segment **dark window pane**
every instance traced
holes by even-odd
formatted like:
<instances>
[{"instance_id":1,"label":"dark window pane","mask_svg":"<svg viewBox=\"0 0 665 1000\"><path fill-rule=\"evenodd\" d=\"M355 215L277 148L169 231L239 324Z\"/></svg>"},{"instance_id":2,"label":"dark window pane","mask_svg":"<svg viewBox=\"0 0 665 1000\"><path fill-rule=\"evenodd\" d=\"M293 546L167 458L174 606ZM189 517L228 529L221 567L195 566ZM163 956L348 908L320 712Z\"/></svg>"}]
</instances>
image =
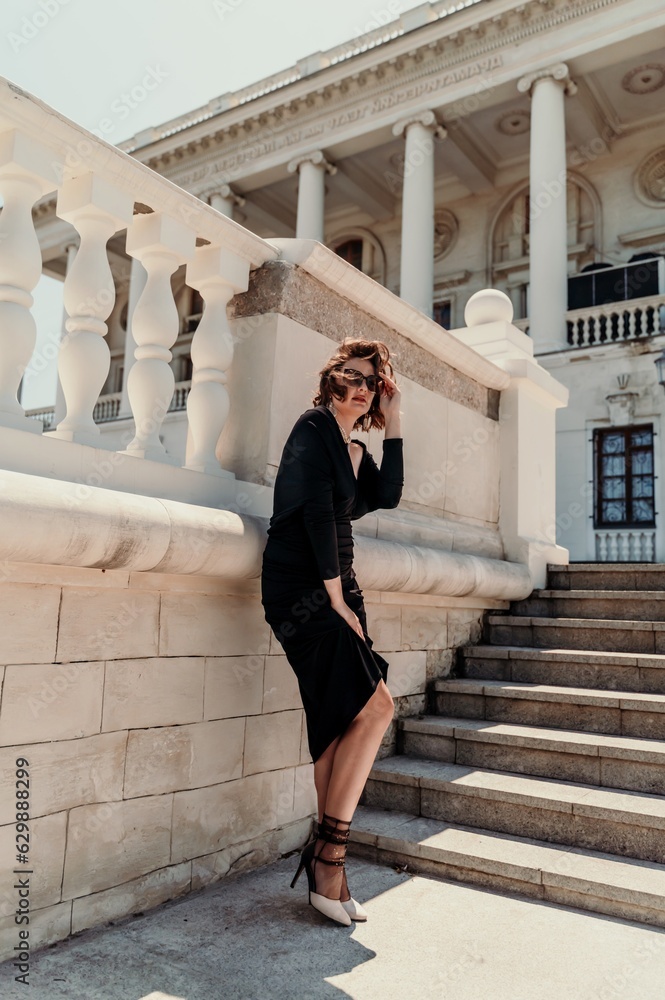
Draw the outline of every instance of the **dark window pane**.
<instances>
[{"instance_id":1,"label":"dark window pane","mask_svg":"<svg viewBox=\"0 0 665 1000\"><path fill-rule=\"evenodd\" d=\"M637 452L633 452L632 459L632 470L633 474L649 474L653 472L653 453L650 451L639 451Z\"/></svg>"},{"instance_id":2,"label":"dark window pane","mask_svg":"<svg viewBox=\"0 0 665 1000\"><path fill-rule=\"evenodd\" d=\"M604 501L602 505L603 516L603 520L609 523L625 521L626 509L625 502Z\"/></svg>"},{"instance_id":3,"label":"dark window pane","mask_svg":"<svg viewBox=\"0 0 665 1000\"><path fill-rule=\"evenodd\" d=\"M641 476L633 478L633 497L649 497L653 496L653 478L646 476Z\"/></svg>"},{"instance_id":4,"label":"dark window pane","mask_svg":"<svg viewBox=\"0 0 665 1000\"><path fill-rule=\"evenodd\" d=\"M603 476L614 476L623 475L625 472L625 456L621 455L608 455L602 457L602 470Z\"/></svg>"},{"instance_id":5,"label":"dark window pane","mask_svg":"<svg viewBox=\"0 0 665 1000\"><path fill-rule=\"evenodd\" d=\"M642 430L632 432L632 446L648 446L652 444L652 433L651 429L640 429Z\"/></svg>"},{"instance_id":6,"label":"dark window pane","mask_svg":"<svg viewBox=\"0 0 665 1000\"><path fill-rule=\"evenodd\" d=\"M362 269L362 256L363 242L360 238L347 241L336 248L336 253L344 259L360 270Z\"/></svg>"},{"instance_id":7,"label":"dark window pane","mask_svg":"<svg viewBox=\"0 0 665 1000\"><path fill-rule=\"evenodd\" d=\"M633 520L637 522L652 522L654 518L654 510L652 501L642 500L635 500L633 504Z\"/></svg>"},{"instance_id":8,"label":"dark window pane","mask_svg":"<svg viewBox=\"0 0 665 1000\"><path fill-rule=\"evenodd\" d=\"M621 499L625 498L625 488L626 484L624 478L615 477L605 479L601 486L603 498L606 499Z\"/></svg>"},{"instance_id":9,"label":"dark window pane","mask_svg":"<svg viewBox=\"0 0 665 1000\"><path fill-rule=\"evenodd\" d=\"M602 450L604 454L610 454L623 453L625 450L625 439L623 434L609 433L603 434L602 443Z\"/></svg>"},{"instance_id":10,"label":"dark window pane","mask_svg":"<svg viewBox=\"0 0 665 1000\"><path fill-rule=\"evenodd\" d=\"M595 477L594 487L595 497L595 527L621 527L653 525L655 521L653 439L653 428L649 426L617 428L594 431Z\"/></svg>"}]
</instances>

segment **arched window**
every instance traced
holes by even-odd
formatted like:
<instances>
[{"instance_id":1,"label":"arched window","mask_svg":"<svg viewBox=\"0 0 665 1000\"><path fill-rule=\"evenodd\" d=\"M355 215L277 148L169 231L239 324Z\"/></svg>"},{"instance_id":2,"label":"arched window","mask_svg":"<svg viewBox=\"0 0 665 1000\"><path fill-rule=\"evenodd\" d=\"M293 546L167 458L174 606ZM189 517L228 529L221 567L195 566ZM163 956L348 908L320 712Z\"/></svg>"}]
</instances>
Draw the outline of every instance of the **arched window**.
<instances>
[{"instance_id":1,"label":"arched window","mask_svg":"<svg viewBox=\"0 0 665 1000\"><path fill-rule=\"evenodd\" d=\"M529 260L530 242L530 197L528 184L523 184L502 203L491 228L489 248L490 285L504 291L512 298L516 319L527 317L528 313ZM593 261L597 253L596 248L602 244L601 231L600 202L596 193L586 179L569 174L567 189L568 256L572 273L579 272L584 265Z\"/></svg>"},{"instance_id":2,"label":"arched window","mask_svg":"<svg viewBox=\"0 0 665 1000\"><path fill-rule=\"evenodd\" d=\"M386 268L385 253L381 243L371 231L359 228L351 231L346 230L340 233L329 244L330 248L362 272L368 275L381 284L385 284L386 276Z\"/></svg>"}]
</instances>

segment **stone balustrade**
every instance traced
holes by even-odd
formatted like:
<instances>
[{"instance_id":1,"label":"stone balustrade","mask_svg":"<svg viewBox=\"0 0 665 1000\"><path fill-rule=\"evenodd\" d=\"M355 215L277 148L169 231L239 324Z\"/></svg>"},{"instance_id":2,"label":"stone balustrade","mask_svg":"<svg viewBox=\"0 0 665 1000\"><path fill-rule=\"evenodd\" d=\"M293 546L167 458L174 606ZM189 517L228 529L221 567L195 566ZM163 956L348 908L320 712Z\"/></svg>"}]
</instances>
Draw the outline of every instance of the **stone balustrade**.
<instances>
[{"instance_id":1,"label":"stone balustrade","mask_svg":"<svg viewBox=\"0 0 665 1000\"><path fill-rule=\"evenodd\" d=\"M624 342L665 333L665 296L657 295L641 298L607 303L602 305L567 311L566 315L568 344L572 347L592 347ZM515 325L521 330L528 333L530 328L530 317L514 320Z\"/></svg>"},{"instance_id":2,"label":"stone balustrade","mask_svg":"<svg viewBox=\"0 0 665 1000\"><path fill-rule=\"evenodd\" d=\"M647 563L655 561L656 541L656 529L629 529L598 529L594 531L596 559L600 562L628 562Z\"/></svg>"},{"instance_id":3,"label":"stone balustrade","mask_svg":"<svg viewBox=\"0 0 665 1000\"><path fill-rule=\"evenodd\" d=\"M657 335L665 332L665 296L659 295L611 303L577 310L571 310L566 313L568 328L568 342L573 346L585 347L618 343L639 338Z\"/></svg>"},{"instance_id":4,"label":"stone balustrade","mask_svg":"<svg viewBox=\"0 0 665 1000\"><path fill-rule=\"evenodd\" d=\"M203 443L207 467L215 466L214 446L226 415L220 403L231 359L228 333L222 337L226 345L222 354L203 345L210 340L209 326L226 322L215 303L227 300L246 285L250 269L278 255L277 250L130 157L53 112L44 104L0 79L0 193L5 201L0 221L0 268L4 276L0 307L3 341L0 356L0 425L39 434L41 424L25 415L16 396L19 382L34 350L36 333L31 310L33 289L41 272L41 253L32 217L32 207L45 196L56 197L56 216L70 223L78 233L79 247L64 283L66 330L58 357L58 372L66 403L66 414L48 434L63 441L98 444L100 433L93 414L110 367L106 322L115 302L115 289L106 248L111 236L125 230L127 253L142 263L148 278L134 310L132 332L136 347L128 388L136 432L126 449L131 456L172 462L158 438L162 419L171 406L175 387L169 363L177 329L177 314L169 278L175 268L186 262L194 274L204 273L217 290L217 298L194 335L191 353L200 360L191 380L196 387L189 419L191 433ZM199 388L213 382L218 388L214 395Z\"/></svg>"}]
</instances>

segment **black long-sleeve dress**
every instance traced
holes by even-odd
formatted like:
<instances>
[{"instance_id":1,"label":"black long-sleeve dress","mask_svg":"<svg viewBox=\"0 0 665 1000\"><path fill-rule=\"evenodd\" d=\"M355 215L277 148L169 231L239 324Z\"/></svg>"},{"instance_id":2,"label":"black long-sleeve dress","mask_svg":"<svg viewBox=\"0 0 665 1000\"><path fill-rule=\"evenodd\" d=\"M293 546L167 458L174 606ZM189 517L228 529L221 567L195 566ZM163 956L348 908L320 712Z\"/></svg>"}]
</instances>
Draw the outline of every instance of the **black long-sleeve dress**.
<instances>
[{"instance_id":1,"label":"black long-sleeve dress","mask_svg":"<svg viewBox=\"0 0 665 1000\"><path fill-rule=\"evenodd\" d=\"M388 662L373 650L367 630L363 598L354 574L351 521L377 508L393 508L399 503L403 484L402 438L384 439L380 469L362 441L363 453L357 478L337 421L328 407L321 405L306 410L297 420L285 444L275 482L274 508L263 558L261 583L264 614L297 676L306 719L310 753L315 762L335 738L339 737L368 701L381 679L386 679ZM332 608L323 580L340 576L345 603L358 615L365 637L361 637Z\"/></svg>"}]
</instances>

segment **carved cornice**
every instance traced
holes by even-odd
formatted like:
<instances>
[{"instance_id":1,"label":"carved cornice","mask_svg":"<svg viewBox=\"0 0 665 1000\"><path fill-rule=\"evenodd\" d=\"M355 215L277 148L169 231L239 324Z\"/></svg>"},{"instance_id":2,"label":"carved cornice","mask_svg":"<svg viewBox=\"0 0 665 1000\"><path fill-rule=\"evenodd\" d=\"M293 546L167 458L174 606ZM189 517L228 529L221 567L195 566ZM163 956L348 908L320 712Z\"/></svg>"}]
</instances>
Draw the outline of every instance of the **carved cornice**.
<instances>
[{"instance_id":1,"label":"carved cornice","mask_svg":"<svg viewBox=\"0 0 665 1000\"><path fill-rule=\"evenodd\" d=\"M210 118L210 131L204 136L184 138L180 149L167 150L144 161L186 188L218 173L227 182L243 173L242 167L254 161L305 142L320 139L332 132L371 120L385 112L436 94L445 94L449 88L466 80L488 76L503 65L501 51L599 10L615 5L621 0L533 0L520 8L490 18L461 32L449 33L417 50L395 57L388 57L391 43L379 49L385 60L353 74L353 59L348 62L349 75L306 95L287 97L290 87L267 96L284 102L279 106L251 113L253 102L222 113L228 119L243 114L222 127L222 116ZM185 147L190 153L200 154L196 168L180 172L177 168L183 161ZM445 20L434 24L447 28Z\"/></svg>"}]
</instances>

